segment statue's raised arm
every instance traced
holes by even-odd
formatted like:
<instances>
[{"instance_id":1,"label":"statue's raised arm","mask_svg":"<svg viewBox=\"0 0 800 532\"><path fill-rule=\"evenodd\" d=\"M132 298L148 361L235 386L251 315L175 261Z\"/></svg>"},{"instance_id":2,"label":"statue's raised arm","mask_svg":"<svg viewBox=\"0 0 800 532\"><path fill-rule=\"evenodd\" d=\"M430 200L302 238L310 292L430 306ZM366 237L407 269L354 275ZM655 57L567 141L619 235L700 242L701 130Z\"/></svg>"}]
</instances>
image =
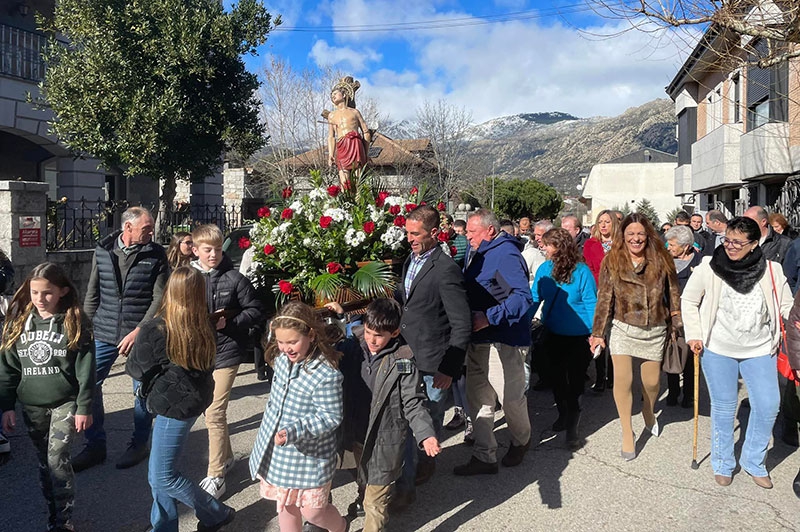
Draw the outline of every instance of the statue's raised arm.
<instances>
[{"instance_id":1,"label":"statue's raised arm","mask_svg":"<svg viewBox=\"0 0 800 532\"><path fill-rule=\"evenodd\" d=\"M370 141L370 132L360 112L355 107L355 94L361 83L348 76L339 80L332 90L331 99L336 109L329 113L323 112L323 115L329 122L328 149L329 165L338 167L340 182L343 187L350 178L351 172L364 167L368 159L367 152Z\"/></svg>"}]
</instances>

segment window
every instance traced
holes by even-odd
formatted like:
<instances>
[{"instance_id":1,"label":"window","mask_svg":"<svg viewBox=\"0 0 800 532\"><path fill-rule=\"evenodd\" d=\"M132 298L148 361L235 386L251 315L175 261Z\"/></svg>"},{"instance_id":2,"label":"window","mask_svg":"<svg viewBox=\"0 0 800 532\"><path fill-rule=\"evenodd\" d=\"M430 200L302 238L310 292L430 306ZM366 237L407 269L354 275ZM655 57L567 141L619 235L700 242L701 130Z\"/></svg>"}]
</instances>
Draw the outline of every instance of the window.
<instances>
[{"instance_id":1,"label":"window","mask_svg":"<svg viewBox=\"0 0 800 532\"><path fill-rule=\"evenodd\" d=\"M732 107L730 115L733 123L739 123L741 120L740 112L741 98L741 88L740 77L737 72L731 79L730 91L731 93L729 99Z\"/></svg>"},{"instance_id":2,"label":"window","mask_svg":"<svg viewBox=\"0 0 800 532\"><path fill-rule=\"evenodd\" d=\"M719 86L711 91L706 101L706 135L722 124L722 106L721 87Z\"/></svg>"}]
</instances>

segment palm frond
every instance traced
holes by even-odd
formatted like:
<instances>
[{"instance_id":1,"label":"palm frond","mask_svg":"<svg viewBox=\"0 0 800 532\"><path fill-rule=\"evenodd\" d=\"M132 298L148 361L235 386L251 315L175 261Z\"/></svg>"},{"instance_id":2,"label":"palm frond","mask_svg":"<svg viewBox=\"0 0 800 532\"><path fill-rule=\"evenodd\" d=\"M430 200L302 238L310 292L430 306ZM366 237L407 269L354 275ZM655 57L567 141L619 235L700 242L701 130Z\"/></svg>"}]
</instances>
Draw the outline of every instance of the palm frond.
<instances>
[{"instance_id":1,"label":"palm frond","mask_svg":"<svg viewBox=\"0 0 800 532\"><path fill-rule=\"evenodd\" d=\"M352 283L354 289L365 297L370 298L385 297L389 291L393 290L396 285L397 280L391 269L390 265L383 262L372 261L367 263L360 268L353 274Z\"/></svg>"},{"instance_id":2,"label":"palm frond","mask_svg":"<svg viewBox=\"0 0 800 532\"><path fill-rule=\"evenodd\" d=\"M336 296L340 289L345 284L340 274L323 273L313 278L309 284L310 289L320 298L332 301L336 300Z\"/></svg>"}]
</instances>

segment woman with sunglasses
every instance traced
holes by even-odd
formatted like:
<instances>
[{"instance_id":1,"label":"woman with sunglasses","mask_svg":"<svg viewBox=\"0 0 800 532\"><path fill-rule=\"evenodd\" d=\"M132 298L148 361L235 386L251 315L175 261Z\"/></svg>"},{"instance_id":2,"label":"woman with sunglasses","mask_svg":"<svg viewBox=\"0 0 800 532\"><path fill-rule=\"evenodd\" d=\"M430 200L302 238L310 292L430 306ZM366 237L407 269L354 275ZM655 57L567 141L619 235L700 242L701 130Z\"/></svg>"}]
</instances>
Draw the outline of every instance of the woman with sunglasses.
<instances>
[{"instance_id":1,"label":"woman with sunglasses","mask_svg":"<svg viewBox=\"0 0 800 532\"><path fill-rule=\"evenodd\" d=\"M758 486L769 490L773 486L765 465L767 452L780 401L775 357L781 342L780 318L788 316L794 302L780 264L766 260L759 245L760 229L756 221L743 217L736 217L729 222L721 245L693 271L682 294L682 311L687 342L694 352L702 351L702 368L711 399L711 463L717 483L722 486L730 485L736 465L734 454L734 433L735 415L738 402L738 379L741 374L746 386L751 406L739 464Z\"/></svg>"}]
</instances>

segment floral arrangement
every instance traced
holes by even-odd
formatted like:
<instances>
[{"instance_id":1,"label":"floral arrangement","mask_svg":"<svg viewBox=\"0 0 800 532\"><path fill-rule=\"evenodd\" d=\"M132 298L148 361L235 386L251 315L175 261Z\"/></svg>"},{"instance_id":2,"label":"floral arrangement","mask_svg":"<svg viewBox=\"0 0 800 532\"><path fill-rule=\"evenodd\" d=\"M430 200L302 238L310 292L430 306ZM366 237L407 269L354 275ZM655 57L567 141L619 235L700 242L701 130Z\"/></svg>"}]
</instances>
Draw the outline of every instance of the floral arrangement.
<instances>
[{"instance_id":1,"label":"floral arrangement","mask_svg":"<svg viewBox=\"0 0 800 532\"><path fill-rule=\"evenodd\" d=\"M384 191L373 191L368 183L345 183L345 187L324 184L319 172L311 172L312 189L307 195L298 196L290 186L282 190L282 204L272 207L261 207L249 239L243 238L238 244L243 248L254 246L254 261L257 273L277 280L272 289L281 301L297 290L306 298L334 300L342 289L350 288L363 297L376 297L395 287L396 279L385 259L404 259L409 253L405 230L405 216L416 207L420 194L416 186L406 195L397 195Z\"/></svg>"}]
</instances>

